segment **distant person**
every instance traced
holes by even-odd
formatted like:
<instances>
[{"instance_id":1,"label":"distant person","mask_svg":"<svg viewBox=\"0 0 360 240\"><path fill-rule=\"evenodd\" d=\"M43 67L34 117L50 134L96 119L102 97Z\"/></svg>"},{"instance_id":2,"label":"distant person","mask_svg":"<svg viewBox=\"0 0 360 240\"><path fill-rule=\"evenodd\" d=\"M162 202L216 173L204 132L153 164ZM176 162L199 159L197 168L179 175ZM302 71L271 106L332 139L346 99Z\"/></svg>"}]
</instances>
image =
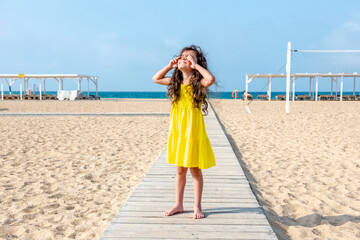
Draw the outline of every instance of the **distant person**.
<instances>
[{"instance_id":1,"label":"distant person","mask_svg":"<svg viewBox=\"0 0 360 240\"><path fill-rule=\"evenodd\" d=\"M193 178L195 201L193 218L198 219L204 217L201 206L201 200L203 188L203 178L201 169L205 169L216 166L215 157L208 137L206 131L202 111L207 115L206 88L210 86L215 82L215 78L207 69L207 62L200 47L192 45L182 49L179 57L172 59L168 65L167 65L153 76L153 82L168 86L167 96L169 96L172 102L170 120L168 143L168 163L177 165L176 186L175 185L176 196L176 202L174 206L163 214L166 216L170 216L176 213L180 213L184 211L183 204L183 199L186 180L186 174L189 167ZM175 69L171 77L164 77L171 69ZM202 103L204 105L201 112Z\"/></svg>"},{"instance_id":2,"label":"distant person","mask_svg":"<svg viewBox=\"0 0 360 240\"><path fill-rule=\"evenodd\" d=\"M243 92L242 98L245 100L251 100L253 99L253 97L250 93L245 90ZM246 98L246 92L247 94L247 99Z\"/></svg>"}]
</instances>

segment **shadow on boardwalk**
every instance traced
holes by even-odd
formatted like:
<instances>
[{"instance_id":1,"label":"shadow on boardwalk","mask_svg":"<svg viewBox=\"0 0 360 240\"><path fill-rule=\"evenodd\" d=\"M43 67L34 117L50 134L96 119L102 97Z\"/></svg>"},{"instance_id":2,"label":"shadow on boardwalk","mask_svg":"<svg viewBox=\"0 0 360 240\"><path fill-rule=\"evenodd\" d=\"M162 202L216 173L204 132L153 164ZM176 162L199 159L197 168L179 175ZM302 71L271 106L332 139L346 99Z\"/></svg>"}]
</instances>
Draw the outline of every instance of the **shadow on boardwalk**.
<instances>
[{"instance_id":1,"label":"shadow on boardwalk","mask_svg":"<svg viewBox=\"0 0 360 240\"><path fill-rule=\"evenodd\" d=\"M272 210L269 202L263 197L261 193L258 189L257 183L246 164L242 159L242 155L234 140L230 134L226 130L220 119L214 109L214 113L218 120L220 125L229 141L231 146L234 151L237 158L250 185L250 187L254 194L257 200L262 207L265 215L279 240L289 240L291 239L286 230L281 224L283 224L284 217L289 218L285 216L280 217L276 212Z\"/></svg>"},{"instance_id":2,"label":"shadow on boardwalk","mask_svg":"<svg viewBox=\"0 0 360 240\"><path fill-rule=\"evenodd\" d=\"M287 240L291 239L287 232L287 228L291 226L295 227L298 226L309 228L313 228L317 227L321 225L325 225L340 226L347 223L347 222L360 223L360 216L347 215L329 216L324 216L317 213L310 214L300 217L296 218L292 218L288 216L279 216L272 208L270 202L265 199L259 190L257 182L251 173L245 161L243 160L242 155L233 138L226 130L215 111L214 112L216 116L219 121L220 125L227 137L231 145L247 179L254 194L259 203L262 207L265 215L270 224L278 238L282 240ZM318 236L317 230L313 229L313 233Z\"/></svg>"}]
</instances>

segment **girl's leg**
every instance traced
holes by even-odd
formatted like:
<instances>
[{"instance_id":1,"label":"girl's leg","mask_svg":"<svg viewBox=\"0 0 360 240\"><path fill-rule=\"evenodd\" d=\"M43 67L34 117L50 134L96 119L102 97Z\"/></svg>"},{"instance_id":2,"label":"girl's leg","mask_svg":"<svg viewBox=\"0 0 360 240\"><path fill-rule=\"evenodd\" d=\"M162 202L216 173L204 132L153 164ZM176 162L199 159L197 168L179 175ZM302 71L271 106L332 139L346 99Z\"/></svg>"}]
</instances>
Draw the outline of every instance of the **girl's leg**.
<instances>
[{"instance_id":1,"label":"girl's leg","mask_svg":"<svg viewBox=\"0 0 360 240\"><path fill-rule=\"evenodd\" d=\"M166 216L170 216L176 213L183 212L183 201L184 191L186 183L186 175L188 168L182 167L177 167L176 184L175 188L176 194L176 202L174 206L163 214Z\"/></svg>"},{"instance_id":2,"label":"girl's leg","mask_svg":"<svg viewBox=\"0 0 360 240\"><path fill-rule=\"evenodd\" d=\"M201 208L201 202L203 187L203 178L201 169L197 168L190 168L191 173L193 178L193 183L195 199L194 212L194 217L195 219L204 218L204 215Z\"/></svg>"}]
</instances>

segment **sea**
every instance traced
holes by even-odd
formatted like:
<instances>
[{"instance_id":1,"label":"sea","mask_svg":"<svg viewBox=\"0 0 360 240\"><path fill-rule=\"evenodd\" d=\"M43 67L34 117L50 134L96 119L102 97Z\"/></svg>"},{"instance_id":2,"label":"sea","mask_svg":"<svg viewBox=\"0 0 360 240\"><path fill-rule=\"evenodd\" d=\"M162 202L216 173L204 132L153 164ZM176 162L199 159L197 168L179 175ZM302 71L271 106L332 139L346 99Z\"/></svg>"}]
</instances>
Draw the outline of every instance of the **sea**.
<instances>
[{"instance_id":1,"label":"sea","mask_svg":"<svg viewBox=\"0 0 360 240\"><path fill-rule=\"evenodd\" d=\"M152 99L167 99L166 92L130 92L120 91L116 92L106 91L99 91L97 95L101 98L132 98L139 99L143 98ZM233 99L232 92L211 92L208 96L209 99ZM266 92L249 92L256 100L258 95L266 95ZM276 99L276 95L285 95L287 92L272 92L271 99ZM309 92L295 92L295 95L309 95ZM57 95L57 91L46 91L46 94ZM332 92L318 92L319 95L330 95ZM343 92L343 95L353 95L353 91L349 91L347 92ZM97 93L90 90L89 95L94 95ZM12 91L12 94L20 94L19 91ZM239 95L237 99L241 99L242 92L239 92ZM89 93L85 90L82 94L86 95ZM5 96L9 94L8 91L4 91ZM355 95L360 95L360 92L356 91ZM337 92L333 92L333 95L336 95L336 93ZM338 91L337 95L340 95ZM292 95L292 92L289 94ZM39 94L38 92L35 94ZM0 94L1 97L1 91Z\"/></svg>"}]
</instances>

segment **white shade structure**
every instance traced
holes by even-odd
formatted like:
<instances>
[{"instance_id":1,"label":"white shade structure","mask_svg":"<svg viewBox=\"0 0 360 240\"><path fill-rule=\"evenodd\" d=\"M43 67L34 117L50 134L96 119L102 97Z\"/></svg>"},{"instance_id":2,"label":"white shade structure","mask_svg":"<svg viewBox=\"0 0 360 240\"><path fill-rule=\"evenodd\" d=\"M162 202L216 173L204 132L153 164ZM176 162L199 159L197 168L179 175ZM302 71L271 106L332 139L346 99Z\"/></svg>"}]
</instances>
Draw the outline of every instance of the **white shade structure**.
<instances>
[{"instance_id":1,"label":"white shade structure","mask_svg":"<svg viewBox=\"0 0 360 240\"><path fill-rule=\"evenodd\" d=\"M271 81L275 78L286 78L286 113L289 113L290 89L292 83L292 100L295 101L295 83L298 78L309 78L309 96L307 95L297 96L301 99L312 99L314 95L314 100L316 101L321 100L318 98L337 99L338 96L333 97L333 83L336 82L336 93L337 91L338 82L340 81L340 101L343 100L343 82L345 78L349 78L353 79L354 86L353 91L353 96L344 98L349 99L359 99L359 97L355 96L356 86L356 78L360 76L359 72L360 62L360 50L296 50L292 49L292 44L288 41L286 65L286 74L246 74L245 99L247 99L248 88L253 79L258 78L264 78L268 80L267 83L268 86L267 97L270 102L271 98ZM325 78L331 78L331 95L318 95L319 80L323 80ZM293 65L297 66L293 69Z\"/></svg>"},{"instance_id":2,"label":"white shade structure","mask_svg":"<svg viewBox=\"0 0 360 240\"><path fill-rule=\"evenodd\" d=\"M296 79L303 78L310 78L309 91L309 95L312 90L312 82L315 81L315 99L317 102L318 84L318 80L325 78L331 78L331 95L333 92L333 82L338 83L338 80L340 80L340 101L342 101L343 89L343 82L345 78L350 78L354 83L353 93L355 96L355 91L356 77L360 77L360 73L295 73L290 75L292 86L292 93L293 91L292 99L294 102L295 98L295 83ZM246 74L246 91L245 95L247 95L248 86L254 79L259 78L268 79L268 88L269 102L271 98L271 81L275 78L287 78L287 74ZM247 96L244 98L247 99Z\"/></svg>"},{"instance_id":3,"label":"white shade structure","mask_svg":"<svg viewBox=\"0 0 360 240\"><path fill-rule=\"evenodd\" d=\"M40 100L42 100L42 88L45 94L46 91L45 86L46 80L53 79L58 82L58 90L63 90L63 81L71 79L77 84L77 90L81 91L81 80L87 80L88 84L88 97L89 95L89 87L90 81L95 84L96 90L96 96L98 96L98 76L93 76L77 74L0 74L1 84L1 99L4 100L4 79L10 88L18 79L20 86L20 99L22 99L22 89L29 89L29 79L39 79L39 84Z\"/></svg>"}]
</instances>

